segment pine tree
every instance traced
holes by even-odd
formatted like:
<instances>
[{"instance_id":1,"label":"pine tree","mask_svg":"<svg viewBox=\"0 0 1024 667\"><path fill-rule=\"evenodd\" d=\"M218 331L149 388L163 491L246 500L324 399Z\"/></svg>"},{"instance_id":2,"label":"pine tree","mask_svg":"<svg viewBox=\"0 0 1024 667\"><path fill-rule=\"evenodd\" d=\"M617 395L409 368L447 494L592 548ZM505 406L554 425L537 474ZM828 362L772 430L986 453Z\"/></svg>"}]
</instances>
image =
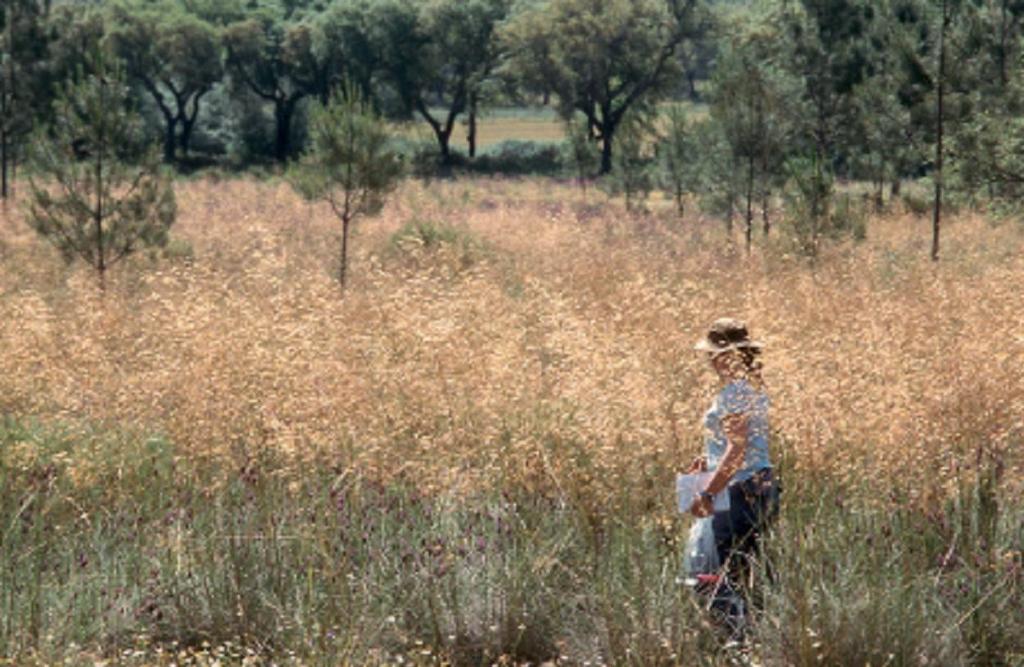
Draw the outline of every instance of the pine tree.
<instances>
[{"instance_id":1,"label":"pine tree","mask_svg":"<svg viewBox=\"0 0 1024 667\"><path fill-rule=\"evenodd\" d=\"M29 224L60 251L69 262L77 258L87 261L96 271L101 289L105 288L106 271L141 247L164 245L176 212L174 193L170 183L160 175L158 153L145 145L140 119L129 107L129 93L122 66L108 66L103 55L97 54L76 79L63 83L54 102L52 126L34 141L30 155L35 175L30 180Z\"/></svg>"},{"instance_id":2,"label":"pine tree","mask_svg":"<svg viewBox=\"0 0 1024 667\"><path fill-rule=\"evenodd\" d=\"M310 115L310 147L291 174L291 180L297 191L308 200L326 200L342 224L339 277L343 289L346 282L348 245L351 223L359 217L377 214L383 206L387 196L397 185L403 171L400 159L388 146L390 139L386 125L373 111L355 86L347 85L324 106L316 105Z\"/></svg>"}]
</instances>

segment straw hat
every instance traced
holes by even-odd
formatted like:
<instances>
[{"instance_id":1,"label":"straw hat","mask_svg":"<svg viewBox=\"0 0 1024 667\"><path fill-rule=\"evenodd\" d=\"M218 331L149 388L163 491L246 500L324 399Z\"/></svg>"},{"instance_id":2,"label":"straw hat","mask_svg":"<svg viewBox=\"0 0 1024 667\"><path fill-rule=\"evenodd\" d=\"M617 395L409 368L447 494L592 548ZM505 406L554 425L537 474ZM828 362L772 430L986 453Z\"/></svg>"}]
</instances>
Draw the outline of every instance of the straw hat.
<instances>
[{"instance_id":1,"label":"straw hat","mask_svg":"<svg viewBox=\"0 0 1024 667\"><path fill-rule=\"evenodd\" d=\"M729 318L720 318L711 325L706 336L697 342L695 346L696 350L715 353L731 349L748 349L756 351L760 351L764 346L762 342L751 340L746 324L740 320Z\"/></svg>"}]
</instances>

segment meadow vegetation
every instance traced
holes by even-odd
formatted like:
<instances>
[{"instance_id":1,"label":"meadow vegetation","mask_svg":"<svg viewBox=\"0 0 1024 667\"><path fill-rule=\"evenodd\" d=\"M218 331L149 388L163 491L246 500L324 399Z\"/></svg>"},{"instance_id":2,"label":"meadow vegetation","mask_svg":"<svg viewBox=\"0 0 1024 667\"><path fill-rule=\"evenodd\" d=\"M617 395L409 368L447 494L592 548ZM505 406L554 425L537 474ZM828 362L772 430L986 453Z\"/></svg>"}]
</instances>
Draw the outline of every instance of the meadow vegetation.
<instances>
[{"instance_id":1,"label":"meadow vegetation","mask_svg":"<svg viewBox=\"0 0 1024 667\"><path fill-rule=\"evenodd\" d=\"M783 514L766 556L776 576L759 578L762 601L748 662L772 665L998 665L1024 662L1024 505L1024 431L1023 228L965 210L948 222L943 262L927 262L927 221L895 209L868 219L864 239L827 242L811 263L781 223L748 254L719 220L659 198L646 213L626 214L621 203L550 180L484 178L404 184L378 218L360 223L345 295L336 282L337 225L327 205L303 203L285 181L205 178L177 183L178 218L166 248L133 254L99 292L87 267L63 264L10 205L0 215L0 660L18 664L366 664L513 663L718 665L735 661L679 579L687 518L675 512L671 478L701 449L700 418L713 391L713 377L690 348L712 319L725 314L743 317L767 346L765 375L773 400L773 447L784 477Z\"/></svg>"}]
</instances>

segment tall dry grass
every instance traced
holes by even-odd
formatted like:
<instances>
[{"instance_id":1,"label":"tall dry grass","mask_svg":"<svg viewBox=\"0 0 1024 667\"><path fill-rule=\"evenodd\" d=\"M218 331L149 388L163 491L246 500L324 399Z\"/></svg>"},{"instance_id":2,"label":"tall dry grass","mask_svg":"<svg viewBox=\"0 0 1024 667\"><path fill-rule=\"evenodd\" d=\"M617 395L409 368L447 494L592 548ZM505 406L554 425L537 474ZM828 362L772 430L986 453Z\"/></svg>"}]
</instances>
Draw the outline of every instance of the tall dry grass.
<instances>
[{"instance_id":1,"label":"tall dry grass","mask_svg":"<svg viewBox=\"0 0 1024 667\"><path fill-rule=\"evenodd\" d=\"M595 489L616 486L637 463L672 468L700 450L700 416L713 389L712 377L690 347L711 320L725 314L743 317L766 343L766 378L774 400L773 420L793 471L843 480L864 478L867 489L886 494L893 485L920 496L937 493L970 466L980 441L1003 458L1010 479L1021 480L1020 455L1003 449L1022 430L1024 346L1022 230L1012 225L993 227L979 216L963 215L948 226L943 262L926 262L927 223L901 215L873 220L866 244L833 248L812 267L775 239L746 258L711 219L627 218L615 202L580 202L576 191L550 182L486 181L408 185L379 220L366 221L357 233L352 287L342 296L332 278L337 244L335 223L327 210L302 203L283 183L200 181L180 184L176 248L170 257L139 256L101 296L86 269L63 266L9 208L0 219L0 412L71 422L108 423L164 433L187 456L247 456L252 448L273 448L301 463L325 455L383 475L412 470L430 486L491 484L514 477L556 483L578 474L578 456L586 458ZM474 244L394 245L388 239L410 219L452 225Z\"/></svg>"}]
</instances>

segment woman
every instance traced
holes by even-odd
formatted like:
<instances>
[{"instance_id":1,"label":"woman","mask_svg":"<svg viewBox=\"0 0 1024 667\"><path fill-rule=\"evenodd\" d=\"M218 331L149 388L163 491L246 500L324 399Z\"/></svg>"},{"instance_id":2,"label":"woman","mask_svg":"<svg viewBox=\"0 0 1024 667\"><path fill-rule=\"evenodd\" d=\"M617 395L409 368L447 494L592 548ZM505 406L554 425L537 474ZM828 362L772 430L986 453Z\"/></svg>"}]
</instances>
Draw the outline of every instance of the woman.
<instances>
[{"instance_id":1,"label":"woman","mask_svg":"<svg viewBox=\"0 0 1024 667\"><path fill-rule=\"evenodd\" d=\"M697 343L696 349L704 353L718 376L721 387L704 419L706 456L698 458L691 466L690 472L713 471L713 475L691 504L690 511L696 517L713 516L712 524L719 559L726 567L729 582L742 583L746 578L750 558L758 553L761 537L778 512L780 490L774 474L769 453L769 401L761 375L760 355L763 345L750 339L746 325L738 320L723 318L713 323L705 338ZM723 490L729 494L729 511L713 513L714 496Z\"/></svg>"}]
</instances>

